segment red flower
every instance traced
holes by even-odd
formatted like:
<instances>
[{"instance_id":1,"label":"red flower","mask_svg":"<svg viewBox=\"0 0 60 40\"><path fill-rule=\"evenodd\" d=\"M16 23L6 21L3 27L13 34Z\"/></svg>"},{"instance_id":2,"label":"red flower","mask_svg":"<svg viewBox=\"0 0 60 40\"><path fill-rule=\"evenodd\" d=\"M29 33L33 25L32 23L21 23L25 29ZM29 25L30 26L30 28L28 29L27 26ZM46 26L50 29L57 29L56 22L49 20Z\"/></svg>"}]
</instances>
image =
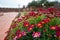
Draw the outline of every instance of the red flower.
<instances>
[{"instance_id":1,"label":"red flower","mask_svg":"<svg viewBox=\"0 0 60 40\"><path fill-rule=\"evenodd\" d=\"M41 35L41 33L39 32L33 32L32 36L35 38L38 37L42 36Z\"/></svg>"},{"instance_id":2,"label":"red flower","mask_svg":"<svg viewBox=\"0 0 60 40\"><path fill-rule=\"evenodd\" d=\"M24 19L27 17L23 16L21 17Z\"/></svg>"},{"instance_id":3,"label":"red flower","mask_svg":"<svg viewBox=\"0 0 60 40\"><path fill-rule=\"evenodd\" d=\"M38 28L42 28L43 27L41 23L38 23L37 26Z\"/></svg>"},{"instance_id":4,"label":"red flower","mask_svg":"<svg viewBox=\"0 0 60 40\"><path fill-rule=\"evenodd\" d=\"M16 33L16 35L19 35L20 34L20 30L17 30Z\"/></svg>"},{"instance_id":5,"label":"red flower","mask_svg":"<svg viewBox=\"0 0 60 40\"><path fill-rule=\"evenodd\" d=\"M45 22L43 21L41 21L41 24L45 24Z\"/></svg>"},{"instance_id":6,"label":"red flower","mask_svg":"<svg viewBox=\"0 0 60 40\"><path fill-rule=\"evenodd\" d=\"M56 32L56 35L59 39L60 37L60 32Z\"/></svg>"},{"instance_id":7,"label":"red flower","mask_svg":"<svg viewBox=\"0 0 60 40\"><path fill-rule=\"evenodd\" d=\"M44 11L44 8L39 8L37 9L41 12Z\"/></svg>"},{"instance_id":8,"label":"red flower","mask_svg":"<svg viewBox=\"0 0 60 40\"><path fill-rule=\"evenodd\" d=\"M26 32L22 31L24 32L19 32L19 35L18 33L17 38L21 38L21 37L26 35Z\"/></svg>"},{"instance_id":9,"label":"red flower","mask_svg":"<svg viewBox=\"0 0 60 40\"><path fill-rule=\"evenodd\" d=\"M22 18L18 18L17 22L21 22L22 20Z\"/></svg>"},{"instance_id":10,"label":"red flower","mask_svg":"<svg viewBox=\"0 0 60 40\"><path fill-rule=\"evenodd\" d=\"M29 15L25 15L26 19L30 18L29 17Z\"/></svg>"},{"instance_id":11,"label":"red flower","mask_svg":"<svg viewBox=\"0 0 60 40\"><path fill-rule=\"evenodd\" d=\"M49 13L49 11L43 8L39 8L38 10L43 13Z\"/></svg>"},{"instance_id":12,"label":"red flower","mask_svg":"<svg viewBox=\"0 0 60 40\"><path fill-rule=\"evenodd\" d=\"M43 32L46 32L46 30L43 30Z\"/></svg>"},{"instance_id":13,"label":"red flower","mask_svg":"<svg viewBox=\"0 0 60 40\"><path fill-rule=\"evenodd\" d=\"M49 11L45 9L43 12L44 13L49 13Z\"/></svg>"},{"instance_id":14,"label":"red flower","mask_svg":"<svg viewBox=\"0 0 60 40\"><path fill-rule=\"evenodd\" d=\"M55 16L60 17L60 11L58 12L56 12Z\"/></svg>"},{"instance_id":15,"label":"red flower","mask_svg":"<svg viewBox=\"0 0 60 40\"><path fill-rule=\"evenodd\" d=\"M23 24L24 27L28 27L29 26L29 22L27 21L26 20Z\"/></svg>"},{"instance_id":16,"label":"red flower","mask_svg":"<svg viewBox=\"0 0 60 40\"><path fill-rule=\"evenodd\" d=\"M36 25L32 24L31 23L30 27L34 27Z\"/></svg>"},{"instance_id":17,"label":"red flower","mask_svg":"<svg viewBox=\"0 0 60 40\"><path fill-rule=\"evenodd\" d=\"M38 26L41 26L42 24L40 22L36 25Z\"/></svg>"},{"instance_id":18,"label":"red flower","mask_svg":"<svg viewBox=\"0 0 60 40\"><path fill-rule=\"evenodd\" d=\"M60 27L59 26L55 26L55 28L54 28L56 31L56 35L59 39L60 37Z\"/></svg>"},{"instance_id":19,"label":"red flower","mask_svg":"<svg viewBox=\"0 0 60 40\"><path fill-rule=\"evenodd\" d=\"M28 14L31 16L35 16L36 13L33 11L32 11Z\"/></svg>"},{"instance_id":20,"label":"red flower","mask_svg":"<svg viewBox=\"0 0 60 40\"><path fill-rule=\"evenodd\" d=\"M17 34L17 38L21 38L22 36L21 32L18 36Z\"/></svg>"},{"instance_id":21,"label":"red flower","mask_svg":"<svg viewBox=\"0 0 60 40\"><path fill-rule=\"evenodd\" d=\"M16 34L17 38L21 38L21 37L26 35L26 32L24 31L21 32L20 30L17 30Z\"/></svg>"},{"instance_id":22,"label":"red flower","mask_svg":"<svg viewBox=\"0 0 60 40\"><path fill-rule=\"evenodd\" d=\"M54 8L48 8L49 12L55 12L57 10Z\"/></svg>"},{"instance_id":23,"label":"red flower","mask_svg":"<svg viewBox=\"0 0 60 40\"><path fill-rule=\"evenodd\" d=\"M50 18L47 18L43 19L44 22L47 23L50 21Z\"/></svg>"},{"instance_id":24,"label":"red flower","mask_svg":"<svg viewBox=\"0 0 60 40\"><path fill-rule=\"evenodd\" d=\"M28 28L28 31L31 31L33 29L34 25L35 24L31 24Z\"/></svg>"},{"instance_id":25,"label":"red flower","mask_svg":"<svg viewBox=\"0 0 60 40\"><path fill-rule=\"evenodd\" d=\"M59 39L60 37L60 27L58 26L51 26L50 29L55 30L56 30L56 35Z\"/></svg>"},{"instance_id":26,"label":"red flower","mask_svg":"<svg viewBox=\"0 0 60 40\"><path fill-rule=\"evenodd\" d=\"M11 25L11 28L16 28L17 26L16 22L15 24Z\"/></svg>"},{"instance_id":27,"label":"red flower","mask_svg":"<svg viewBox=\"0 0 60 40\"><path fill-rule=\"evenodd\" d=\"M60 26L56 26L56 31L60 32Z\"/></svg>"},{"instance_id":28,"label":"red flower","mask_svg":"<svg viewBox=\"0 0 60 40\"><path fill-rule=\"evenodd\" d=\"M39 26L38 28L43 28L43 26Z\"/></svg>"},{"instance_id":29,"label":"red flower","mask_svg":"<svg viewBox=\"0 0 60 40\"><path fill-rule=\"evenodd\" d=\"M54 26L50 26L51 31L52 30L56 30L56 27Z\"/></svg>"},{"instance_id":30,"label":"red flower","mask_svg":"<svg viewBox=\"0 0 60 40\"><path fill-rule=\"evenodd\" d=\"M30 27L29 26L28 31L30 31L34 28L32 27Z\"/></svg>"}]
</instances>

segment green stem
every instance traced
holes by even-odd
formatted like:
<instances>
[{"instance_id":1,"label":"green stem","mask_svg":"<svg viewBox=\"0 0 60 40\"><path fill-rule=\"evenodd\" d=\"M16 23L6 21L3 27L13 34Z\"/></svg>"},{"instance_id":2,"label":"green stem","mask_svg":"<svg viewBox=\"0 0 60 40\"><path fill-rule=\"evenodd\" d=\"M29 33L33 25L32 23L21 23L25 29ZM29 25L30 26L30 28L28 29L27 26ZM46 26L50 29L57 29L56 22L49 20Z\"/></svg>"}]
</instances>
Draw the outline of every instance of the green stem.
<instances>
[{"instance_id":1,"label":"green stem","mask_svg":"<svg viewBox=\"0 0 60 40\"><path fill-rule=\"evenodd\" d=\"M45 32L43 32L44 40L45 40ZM43 30L45 29L44 27ZM45 25L44 24L44 26L45 26Z\"/></svg>"},{"instance_id":2,"label":"green stem","mask_svg":"<svg viewBox=\"0 0 60 40\"><path fill-rule=\"evenodd\" d=\"M49 36L48 39L49 40Z\"/></svg>"},{"instance_id":3,"label":"green stem","mask_svg":"<svg viewBox=\"0 0 60 40\"><path fill-rule=\"evenodd\" d=\"M47 28L47 32L49 36L49 34L49 27L48 26L50 25L46 24L48 25ZM48 36L48 39L46 40L50 40L50 39Z\"/></svg>"},{"instance_id":4,"label":"green stem","mask_svg":"<svg viewBox=\"0 0 60 40\"><path fill-rule=\"evenodd\" d=\"M45 32L44 34L44 40L45 40Z\"/></svg>"}]
</instances>

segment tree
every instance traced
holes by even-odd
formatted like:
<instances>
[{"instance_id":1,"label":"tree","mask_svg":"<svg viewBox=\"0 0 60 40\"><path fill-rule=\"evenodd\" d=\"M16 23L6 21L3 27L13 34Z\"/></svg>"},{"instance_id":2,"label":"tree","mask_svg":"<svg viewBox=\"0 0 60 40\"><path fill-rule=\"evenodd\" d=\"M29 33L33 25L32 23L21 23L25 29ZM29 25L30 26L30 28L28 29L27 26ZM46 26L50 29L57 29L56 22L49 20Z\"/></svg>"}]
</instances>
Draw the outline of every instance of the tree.
<instances>
[{"instance_id":1,"label":"tree","mask_svg":"<svg viewBox=\"0 0 60 40\"><path fill-rule=\"evenodd\" d=\"M34 0L28 4L28 7L32 6L37 7L42 7L42 4L44 4L44 6L49 7L54 6L55 3L59 3L55 1L56 2L49 2L46 0L38 0L36 1Z\"/></svg>"},{"instance_id":2,"label":"tree","mask_svg":"<svg viewBox=\"0 0 60 40\"><path fill-rule=\"evenodd\" d=\"M28 4L28 7L33 6L37 7L35 6L37 6L37 2L36 1L32 1L32 2Z\"/></svg>"}]
</instances>

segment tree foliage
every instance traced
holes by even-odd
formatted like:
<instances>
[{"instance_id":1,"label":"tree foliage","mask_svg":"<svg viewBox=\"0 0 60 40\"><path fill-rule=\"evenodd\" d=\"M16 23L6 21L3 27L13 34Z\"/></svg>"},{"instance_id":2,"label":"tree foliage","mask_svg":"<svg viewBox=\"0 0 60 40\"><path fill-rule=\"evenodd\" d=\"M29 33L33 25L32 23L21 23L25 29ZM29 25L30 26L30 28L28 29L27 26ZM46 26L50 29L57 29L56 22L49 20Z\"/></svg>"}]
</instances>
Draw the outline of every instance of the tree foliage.
<instances>
[{"instance_id":1,"label":"tree foliage","mask_svg":"<svg viewBox=\"0 0 60 40\"><path fill-rule=\"evenodd\" d=\"M55 2L50 2L46 0L40 0L42 1L36 0L38 1L33 1L28 4L28 7L32 6L37 7L42 7L42 4L44 4L44 6L48 7L53 6L55 6L53 5L59 2L53 1Z\"/></svg>"}]
</instances>

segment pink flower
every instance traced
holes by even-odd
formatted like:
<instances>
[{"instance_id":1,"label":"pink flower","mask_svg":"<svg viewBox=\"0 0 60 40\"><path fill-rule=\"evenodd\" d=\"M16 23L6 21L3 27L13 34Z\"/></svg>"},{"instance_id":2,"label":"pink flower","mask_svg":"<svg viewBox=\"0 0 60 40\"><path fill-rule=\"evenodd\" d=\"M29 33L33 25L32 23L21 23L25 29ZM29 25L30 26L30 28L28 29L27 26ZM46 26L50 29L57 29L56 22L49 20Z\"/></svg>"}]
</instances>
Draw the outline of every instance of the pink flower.
<instances>
[{"instance_id":1,"label":"pink flower","mask_svg":"<svg viewBox=\"0 0 60 40\"><path fill-rule=\"evenodd\" d=\"M38 37L42 36L41 35L41 33L39 32L33 32L32 36L35 38Z\"/></svg>"},{"instance_id":2,"label":"pink flower","mask_svg":"<svg viewBox=\"0 0 60 40\"><path fill-rule=\"evenodd\" d=\"M23 26L26 27L30 26L29 25L29 23L30 22L27 21L23 22Z\"/></svg>"},{"instance_id":3,"label":"pink flower","mask_svg":"<svg viewBox=\"0 0 60 40\"><path fill-rule=\"evenodd\" d=\"M23 31L21 32L22 36L25 36L27 34L25 33L27 32Z\"/></svg>"}]
</instances>

